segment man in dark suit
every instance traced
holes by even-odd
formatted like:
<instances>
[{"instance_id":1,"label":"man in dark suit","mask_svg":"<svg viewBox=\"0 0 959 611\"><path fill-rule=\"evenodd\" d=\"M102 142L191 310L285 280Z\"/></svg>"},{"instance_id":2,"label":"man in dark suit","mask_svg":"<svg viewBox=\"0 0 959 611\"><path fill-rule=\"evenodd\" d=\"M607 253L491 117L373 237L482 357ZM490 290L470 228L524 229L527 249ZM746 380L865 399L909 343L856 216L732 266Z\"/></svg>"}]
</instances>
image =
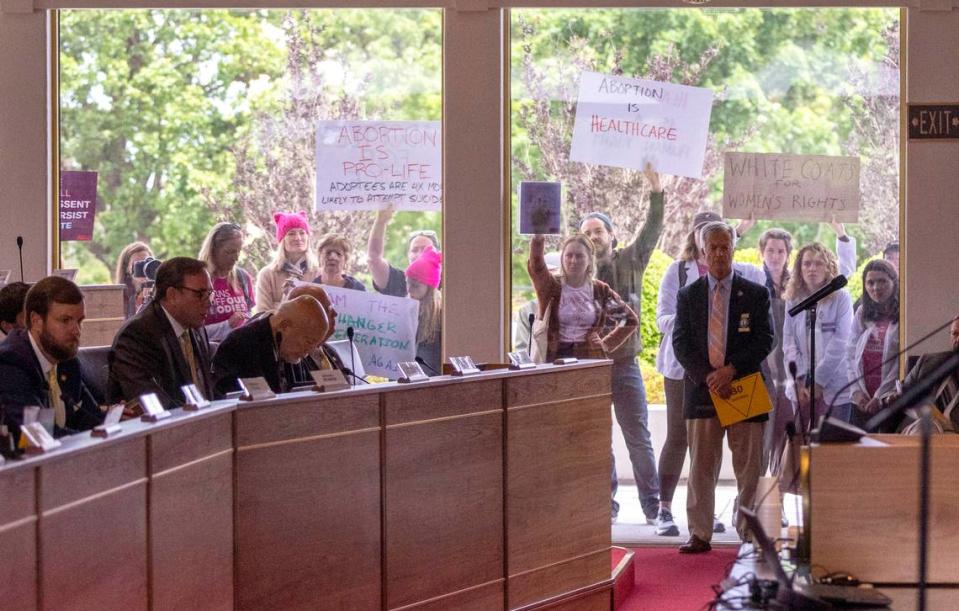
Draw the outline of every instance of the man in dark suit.
<instances>
[{"instance_id":1,"label":"man in dark suit","mask_svg":"<svg viewBox=\"0 0 959 611\"><path fill-rule=\"evenodd\" d=\"M949 376L933 386L931 391L921 400L916 402L912 407L918 407L928 404L935 406L952 425L953 430L959 431L959 370L953 370ZM952 351L922 354L902 382L903 389L907 390L932 374L949 360L959 349L959 316L953 319L950 329ZM908 412L892 418L881 428L881 432L893 432L915 421L915 413ZM899 396L896 395L886 400L890 403Z\"/></svg>"},{"instance_id":2,"label":"man in dark suit","mask_svg":"<svg viewBox=\"0 0 959 611\"><path fill-rule=\"evenodd\" d=\"M710 391L723 398L730 397L732 380L760 371L761 364L772 348L773 334L769 319L769 298L767 288L733 274L734 229L722 222L710 222L700 230L708 274L679 291L673 338L673 346L676 357L685 370L684 389L684 415L686 419L691 461L686 508L691 538L680 549L680 553L698 553L710 550L715 500L714 494L721 466L723 437L727 434L733 460L741 506L751 507L754 501L761 465L764 415L734 424L724 429L717 418ZM746 538L745 522L740 518L736 525L741 537Z\"/></svg>"},{"instance_id":3,"label":"man in dark suit","mask_svg":"<svg viewBox=\"0 0 959 611\"><path fill-rule=\"evenodd\" d=\"M275 393L290 392L295 386L312 383L312 379L308 371L320 368L310 360L310 354L319 347L327 336L330 327L325 309L314 297L304 295L282 302L276 311L254 319L242 327L231 332L219 347L213 359L213 370L217 390L222 393L238 390L237 378L263 377Z\"/></svg>"},{"instance_id":4,"label":"man in dark suit","mask_svg":"<svg viewBox=\"0 0 959 611\"><path fill-rule=\"evenodd\" d=\"M186 403L181 387L193 383L205 398L217 399L211 373L208 340L203 324L212 292L212 284L205 262L185 257L177 257L164 262L157 271L155 283L155 300L144 307L121 328L113 343L110 358L109 393L114 400L133 400L146 393L156 393L164 407L178 407Z\"/></svg>"},{"instance_id":5,"label":"man in dark suit","mask_svg":"<svg viewBox=\"0 0 959 611\"><path fill-rule=\"evenodd\" d=\"M104 415L84 383L77 355L85 311L82 293L74 283L66 279L52 276L43 279L30 288L24 300L25 329L13 329L0 345L0 418L8 428L15 444L19 441L24 407L36 406L42 409L38 420L52 424L52 433L57 437L92 428L102 422Z\"/></svg>"}]
</instances>

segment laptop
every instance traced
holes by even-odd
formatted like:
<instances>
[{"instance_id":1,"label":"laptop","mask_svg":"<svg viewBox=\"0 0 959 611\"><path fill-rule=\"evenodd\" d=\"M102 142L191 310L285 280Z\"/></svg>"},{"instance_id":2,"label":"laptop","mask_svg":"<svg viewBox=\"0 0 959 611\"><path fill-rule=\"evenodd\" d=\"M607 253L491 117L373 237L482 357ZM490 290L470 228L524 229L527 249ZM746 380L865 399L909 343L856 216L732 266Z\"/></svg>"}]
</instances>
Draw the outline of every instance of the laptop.
<instances>
[{"instance_id":1,"label":"laptop","mask_svg":"<svg viewBox=\"0 0 959 611\"><path fill-rule=\"evenodd\" d=\"M767 536L756 514L748 509L740 507L739 512L743 515L748 529L752 532L755 543L763 551L763 556L773 569L778 583L777 600L787 608L806 609L854 608L888 608L892 601L885 595L873 589L839 585L794 583L787 575L783 567L773 541Z\"/></svg>"}]
</instances>

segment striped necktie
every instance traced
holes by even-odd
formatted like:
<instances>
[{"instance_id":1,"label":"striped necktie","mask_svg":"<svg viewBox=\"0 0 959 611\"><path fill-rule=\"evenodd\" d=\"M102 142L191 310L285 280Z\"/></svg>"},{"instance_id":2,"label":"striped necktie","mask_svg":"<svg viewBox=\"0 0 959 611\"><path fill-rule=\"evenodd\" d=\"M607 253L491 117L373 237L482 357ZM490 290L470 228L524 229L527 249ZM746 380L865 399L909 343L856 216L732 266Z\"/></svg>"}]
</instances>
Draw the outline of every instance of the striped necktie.
<instances>
[{"instance_id":1,"label":"striped necktie","mask_svg":"<svg viewBox=\"0 0 959 611\"><path fill-rule=\"evenodd\" d=\"M722 295L724 288L722 284L717 283L714 292L710 312L708 326L708 355L710 364L714 369L718 369L724 366L725 320L724 304Z\"/></svg>"}]
</instances>

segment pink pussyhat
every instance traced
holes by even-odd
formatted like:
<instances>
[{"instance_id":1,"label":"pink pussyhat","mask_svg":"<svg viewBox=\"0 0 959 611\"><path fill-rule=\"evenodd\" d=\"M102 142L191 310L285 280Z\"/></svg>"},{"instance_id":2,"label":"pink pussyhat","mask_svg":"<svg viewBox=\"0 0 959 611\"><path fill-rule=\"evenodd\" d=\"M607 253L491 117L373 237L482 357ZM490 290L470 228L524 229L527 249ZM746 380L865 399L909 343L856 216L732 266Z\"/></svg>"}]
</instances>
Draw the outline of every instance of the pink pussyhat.
<instances>
[{"instance_id":1,"label":"pink pussyhat","mask_svg":"<svg viewBox=\"0 0 959 611\"><path fill-rule=\"evenodd\" d=\"M437 289L440 285L442 262L442 253L438 252L429 244L421 253L407 268L405 274L407 278L411 278Z\"/></svg>"},{"instance_id":2,"label":"pink pussyhat","mask_svg":"<svg viewBox=\"0 0 959 611\"><path fill-rule=\"evenodd\" d=\"M295 213L290 213L278 212L274 213L273 219L276 225L276 236L277 242L282 242L288 231L297 228L302 229L308 233L311 232L310 226L306 212L302 211Z\"/></svg>"}]
</instances>

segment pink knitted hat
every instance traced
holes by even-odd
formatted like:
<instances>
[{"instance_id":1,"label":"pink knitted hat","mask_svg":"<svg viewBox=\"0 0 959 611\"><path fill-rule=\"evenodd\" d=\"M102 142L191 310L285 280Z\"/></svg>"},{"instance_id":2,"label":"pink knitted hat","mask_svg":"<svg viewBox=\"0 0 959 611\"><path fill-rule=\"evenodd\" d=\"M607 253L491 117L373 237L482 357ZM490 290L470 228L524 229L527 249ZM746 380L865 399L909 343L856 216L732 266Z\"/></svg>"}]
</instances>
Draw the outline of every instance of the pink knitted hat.
<instances>
[{"instance_id":1,"label":"pink knitted hat","mask_svg":"<svg viewBox=\"0 0 959 611\"><path fill-rule=\"evenodd\" d=\"M405 273L406 277L414 279L425 284L433 287L434 289L439 287L441 278L442 258L442 253L438 252L429 244L421 253L408 267Z\"/></svg>"},{"instance_id":2,"label":"pink knitted hat","mask_svg":"<svg viewBox=\"0 0 959 611\"><path fill-rule=\"evenodd\" d=\"M282 242L288 231L295 228L301 228L309 234L311 230L306 212L301 211L296 213L290 213L278 212L274 213L273 218L276 225L276 236L277 242Z\"/></svg>"}]
</instances>

